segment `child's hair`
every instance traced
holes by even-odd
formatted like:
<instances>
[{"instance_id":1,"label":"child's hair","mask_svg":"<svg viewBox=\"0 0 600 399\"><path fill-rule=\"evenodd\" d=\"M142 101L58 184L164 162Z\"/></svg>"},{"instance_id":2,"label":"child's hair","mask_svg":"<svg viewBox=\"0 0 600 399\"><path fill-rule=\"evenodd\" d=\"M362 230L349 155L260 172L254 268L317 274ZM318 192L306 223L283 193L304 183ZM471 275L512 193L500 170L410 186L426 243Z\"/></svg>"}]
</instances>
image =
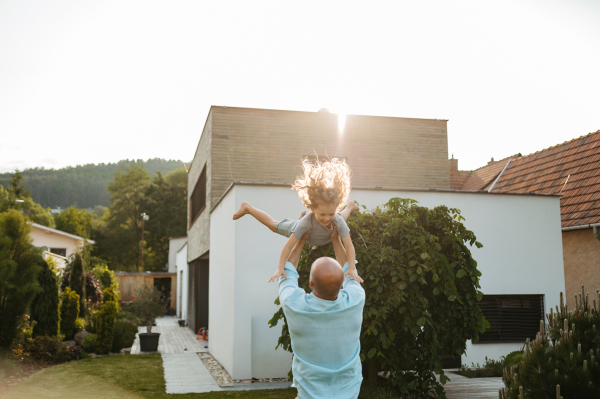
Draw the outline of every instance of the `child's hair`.
<instances>
[{"instance_id":1,"label":"child's hair","mask_svg":"<svg viewBox=\"0 0 600 399\"><path fill-rule=\"evenodd\" d=\"M306 158L302 162L302 167L304 171L303 175L298 177L292 188L297 190L299 196L304 205L309 209L315 208L321 204L334 204L338 212L348 200L350 191L351 177L350 169L345 160L333 158L328 161L322 162L318 159L313 162Z\"/></svg>"}]
</instances>

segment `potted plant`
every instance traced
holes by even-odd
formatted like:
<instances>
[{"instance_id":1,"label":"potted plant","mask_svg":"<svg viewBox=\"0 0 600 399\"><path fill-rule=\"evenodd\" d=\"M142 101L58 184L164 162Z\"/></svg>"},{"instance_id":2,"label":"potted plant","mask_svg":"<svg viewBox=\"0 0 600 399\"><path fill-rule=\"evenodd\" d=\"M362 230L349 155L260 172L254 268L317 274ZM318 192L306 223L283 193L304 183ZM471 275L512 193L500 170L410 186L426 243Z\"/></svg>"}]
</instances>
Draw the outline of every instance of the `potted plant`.
<instances>
[{"instance_id":1,"label":"potted plant","mask_svg":"<svg viewBox=\"0 0 600 399\"><path fill-rule=\"evenodd\" d=\"M140 350L143 352L153 352L157 351L159 341L160 333L152 333L152 328L155 318L165 314L166 308L162 293L154 287L145 284L135 291L135 299L132 305L132 311L147 325L147 333L138 333L140 341Z\"/></svg>"}]
</instances>

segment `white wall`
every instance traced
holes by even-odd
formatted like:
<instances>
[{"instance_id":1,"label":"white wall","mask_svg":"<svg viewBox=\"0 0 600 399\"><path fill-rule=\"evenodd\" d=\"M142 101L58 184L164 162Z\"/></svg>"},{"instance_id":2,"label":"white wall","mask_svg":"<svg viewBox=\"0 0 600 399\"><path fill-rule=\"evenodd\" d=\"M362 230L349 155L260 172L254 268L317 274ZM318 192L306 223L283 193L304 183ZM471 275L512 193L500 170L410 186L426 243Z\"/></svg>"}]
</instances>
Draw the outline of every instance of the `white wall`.
<instances>
[{"instance_id":1,"label":"white wall","mask_svg":"<svg viewBox=\"0 0 600 399\"><path fill-rule=\"evenodd\" d=\"M170 273L175 273L176 269L176 264L177 264L176 260L178 252L187 240L187 237L180 237L176 238L171 238L169 241L168 267L167 271Z\"/></svg>"},{"instance_id":2,"label":"white wall","mask_svg":"<svg viewBox=\"0 0 600 399\"><path fill-rule=\"evenodd\" d=\"M187 244L185 244L176 254L175 260L177 277L177 314L180 319L184 319L187 326L187 316L188 294L188 269L189 271L187 260ZM181 298L181 301L178 299Z\"/></svg>"},{"instance_id":3,"label":"white wall","mask_svg":"<svg viewBox=\"0 0 600 399\"><path fill-rule=\"evenodd\" d=\"M280 349L274 350L281 327L269 329L267 322L278 308L272 303L277 296L277 285L266 282L276 268L279 255L286 239L272 232L248 215L233 223L231 216L244 200L267 212L276 220L297 218L303 208L295 192L286 187L235 185L211 216L210 303L210 318L211 340L215 335L215 331L225 330L225 324L214 316L216 308L222 314L217 317L227 319L227 328L231 328L231 321L225 314L234 315L235 338L233 342L219 339L219 343L213 341L209 346L211 353L227 351L220 345L239 348L233 353L233 349L226 349L236 355L224 367L236 378L285 376L290 368L290 357ZM560 223L560 207L558 197L425 191L397 192L378 190L354 190L350 198L370 208L386 203L392 197L413 198L422 206L433 207L441 204L462 210L465 226L474 232L484 248L471 250L481 272L481 290L486 294L545 294L546 312L559 301L559 292L564 290L564 278ZM462 364L483 363L485 356L495 359L521 347L521 344L473 344L469 342ZM216 300L230 299L232 283L235 283L234 309L215 304ZM225 281L229 282L227 294L214 292L222 289ZM235 251L235 259L231 259L231 251Z\"/></svg>"},{"instance_id":4,"label":"white wall","mask_svg":"<svg viewBox=\"0 0 600 399\"><path fill-rule=\"evenodd\" d=\"M78 240L74 238L42 229L32 225L32 229L30 236L33 240L32 244L37 247L60 248L66 248L66 259L77 249L77 247L83 244L83 240Z\"/></svg>"},{"instance_id":5,"label":"white wall","mask_svg":"<svg viewBox=\"0 0 600 399\"><path fill-rule=\"evenodd\" d=\"M233 379L249 378L245 372L240 372L240 367L247 362L249 355L243 351L237 352L236 349L243 343L235 341L237 337L250 334L249 330L239 323L235 323L235 318L241 314L236 308L234 291L236 287L235 268L235 222L231 220L235 205L235 199L234 195L229 195L214 209L210 219L218 222L210 225L209 291L209 351L231 375ZM234 363L234 352L236 361Z\"/></svg>"}]
</instances>

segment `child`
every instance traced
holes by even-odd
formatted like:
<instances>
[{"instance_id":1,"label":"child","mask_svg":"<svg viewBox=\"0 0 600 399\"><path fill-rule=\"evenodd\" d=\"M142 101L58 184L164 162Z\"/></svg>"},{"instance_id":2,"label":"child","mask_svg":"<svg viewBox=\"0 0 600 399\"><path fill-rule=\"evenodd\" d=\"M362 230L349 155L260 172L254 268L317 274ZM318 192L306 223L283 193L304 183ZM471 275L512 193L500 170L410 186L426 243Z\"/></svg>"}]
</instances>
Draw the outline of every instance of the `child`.
<instances>
[{"instance_id":1,"label":"child","mask_svg":"<svg viewBox=\"0 0 600 399\"><path fill-rule=\"evenodd\" d=\"M303 160L302 166L305 174L298 178L292 188L298 191L298 195L303 203L311 212L297 221L288 219L278 222L266 213L253 207L246 202L242 203L240 208L232 217L236 220L247 214L251 214L260 222L273 231L289 238L284 246L280 258L277 270L268 282L277 281L280 276L287 276L284 270L285 264L294 246L303 235L310 231L307 241L310 245L319 246L330 243L334 225L347 252L349 267L347 274L362 283L362 278L357 274L355 264L355 250L350 237L349 230L346 221L351 212L360 209L353 201L348 201L350 189L350 170L346 162L334 158L329 161L312 163L307 159ZM337 213L347 200L349 204L341 213Z\"/></svg>"}]
</instances>

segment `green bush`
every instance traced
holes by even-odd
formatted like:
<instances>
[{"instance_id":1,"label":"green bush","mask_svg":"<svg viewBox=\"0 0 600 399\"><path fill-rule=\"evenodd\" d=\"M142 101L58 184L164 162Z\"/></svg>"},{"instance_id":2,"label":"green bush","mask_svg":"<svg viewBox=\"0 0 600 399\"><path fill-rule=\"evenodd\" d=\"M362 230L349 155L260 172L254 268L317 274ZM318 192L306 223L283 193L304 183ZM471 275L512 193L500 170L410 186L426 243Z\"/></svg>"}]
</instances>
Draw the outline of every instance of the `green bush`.
<instances>
[{"instance_id":1,"label":"green bush","mask_svg":"<svg viewBox=\"0 0 600 399\"><path fill-rule=\"evenodd\" d=\"M96 334L97 330L97 320L98 312L100 311L95 310L86 315L85 324L85 328L84 326L85 331L89 332L93 334Z\"/></svg>"},{"instance_id":2,"label":"green bush","mask_svg":"<svg viewBox=\"0 0 600 399\"><path fill-rule=\"evenodd\" d=\"M120 299L120 294L117 287L114 285L110 285L109 287L103 290L103 294L104 298L103 301L106 302L112 301L118 304L118 302Z\"/></svg>"},{"instance_id":3,"label":"green bush","mask_svg":"<svg viewBox=\"0 0 600 399\"><path fill-rule=\"evenodd\" d=\"M79 312L79 295L68 287L67 286L61 295L61 304L60 311L61 319L60 330L67 340L72 340L77 330L76 324Z\"/></svg>"},{"instance_id":4,"label":"green bush","mask_svg":"<svg viewBox=\"0 0 600 399\"><path fill-rule=\"evenodd\" d=\"M459 210L440 206L431 209L415 205L417 201L392 197L383 207L378 207L370 212L354 213L349 217L348 222L355 247L358 271L363 278L366 295L360 339L361 350L360 357L371 384L376 385L378 371L390 372L390 382L405 396L420 396L431 393L444 398L443 387L447 380L442 368L441 353L458 356L465 352L467 340L476 341L489 325L478 306L483 295L479 283L481 274L471 254L471 246L481 247L474 234L465 227ZM309 275L311 263L321 256L334 256L333 247L329 244L319 247L305 246L297 269L302 287L309 293ZM278 344L291 352L291 342L287 325L283 324ZM281 307L269 323L273 328L284 315Z\"/></svg>"},{"instance_id":5,"label":"green bush","mask_svg":"<svg viewBox=\"0 0 600 399\"><path fill-rule=\"evenodd\" d=\"M116 302L112 301L108 301L101 305L98 313L97 320L96 352L99 354L108 354L112 348L113 342L115 319L117 308Z\"/></svg>"},{"instance_id":6,"label":"green bush","mask_svg":"<svg viewBox=\"0 0 600 399\"><path fill-rule=\"evenodd\" d=\"M132 312L123 310L123 306L122 309L117 313L116 318L118 320L128 321L129 322L136 325L137 326L143 325L143 321L136 315Z\"/></svg>"},{"instance_id":7,"label":"green bush","mask_svg":"<svg viewBox=\"0 0 600 399\"><path fill-rule=\"evenodd\" d=\"M68 267L70 271L69 283L69 287L79 295L80 304L79 311L79 316L84 318L86 311L86 289L85 266L85 255L83 251L79 249L72 254Z\"/></svg>"},{"instance_id":8,"label":"green bush","mask_svg":"<svg viewBox=\"0 0 600 399\"><path fill-rule=\"evenodd\" d=\"M117 279L113 271L109 269L106 265L99 265L101 266L96 266L91 270L92 274L94 274L101 284L103 290L104 290L112 285L118 290L119 288Z\"/></svg>"},{"instance_id":9,"label":"green bush","mask_svg":"<svg viewBox=\"0 0 600 399\"><path fill-rule=\"evenodd\" d=\"M76 333L84 330L85 328L85 319L83 318L77 318L75 323L75 327Z\"/></svg>"},{"instance_id":10,"label":"green bush","mask_svg":"<svg viewBox=\"0 0 600 399\"><path fill-rule=\"evenodd\" d=\"M114 330L112 348L112 353L118 353L121 349L126 348L132 347L136 335L138 331L138 327L134 324L127 321L117 320L115 321Z\"/></svg>"},{"instance_id":11,"label":"green bush","mask_svg":"<svg viewBox=\"0 0 600 399\"><path fill-rule=\"evenodd\" d=\"M58 335L60 322L59 307L59 289L58 278L49 263L45 262L42 265L42 271L38 276L38 281L41 287L42 291L36 296L31 305L31 318L36 322L32 332L34 337L45 335L54 336Z\"/></svg>"},{"instance_id":12,"label":"green bush","mask_svg":"<svg viewBox=\"0 0 600 399\"><path fill-rule=\"evenodd\" d=\"M95 334L88 334L90 335L86 335L83 339L82 344L83 349L87 351L88 353L92 353L96 351L96 341L97 335Z\"/></svg>"},{"instance_id":13,"label":"green bush","mask_svg":"<svg viewBox=\"0 0 600 399\"><path fill-rule=\"evenodd\" d=\"M520 350L518 351L514 351L508 354L505 359L504 362L504 368L510 369L511 368L517 365L522 361L523 357L524 351Z\"/></svg>"},{"instance_id":14,"label":"green bush","mask_svg":"<svg viewBox=\"0 0 600 399\"><path fill-rule=\"evenodd\" d=\"M26 340L23 346L23 350L26 354L35 359L55 363L62 363L71 360L72 358L66 346L62 343L58 337L44 336L39 336L35 338Z\"/></svg>"},{"instance_id":15,"label":"green bush","mask_svg":"<svg viewBox=\"0 0 600 399\"><path fill-rule=\"evenodd\" d=\"M501 357L499 361L487 358L486 355L484 365L480 367L479 362L476 366L473 362L470 368L464 365L459 369L458 374L471 378L498 377L502 377L503 373L503 369L505 364L505 358Z\"/></svg>"},{"instance_id":16,"label":"green bush","mask_svg":"<svg viewBox=\"0 0 600 399\"><path fill-rule=\"evenodd\" d=\"M564 302L563 293L560 294L560 308L556 305L556 315L553 309L547 316L548 326L544 326L544 321L540 320L540 329L534 341L527 340L522 360L518 365L504 371L503 380L506 386L500 393L500 399L545 398L559 398L596 399L600 397L600 310L600 294L597 290L592 306L582 286L582 293L576 296L576 307L570 312Z\"/></svg>"}]
</instances>

